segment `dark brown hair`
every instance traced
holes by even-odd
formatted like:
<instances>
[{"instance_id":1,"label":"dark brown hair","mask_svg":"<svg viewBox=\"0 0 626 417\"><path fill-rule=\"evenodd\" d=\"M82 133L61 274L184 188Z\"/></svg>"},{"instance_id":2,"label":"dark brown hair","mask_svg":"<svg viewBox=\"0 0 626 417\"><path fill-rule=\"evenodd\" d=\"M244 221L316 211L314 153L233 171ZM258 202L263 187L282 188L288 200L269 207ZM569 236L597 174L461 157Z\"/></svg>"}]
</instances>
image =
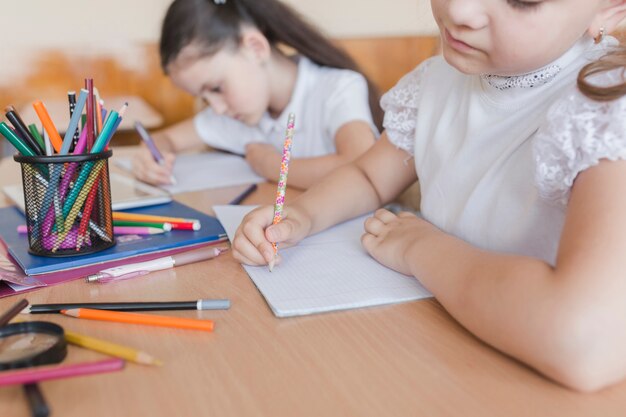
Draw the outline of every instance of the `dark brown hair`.
<instances>
[{"instance_id":1,"label":"dark brown hair","mask_svg":"<svg viewBox=\"0 0 626 417\"><path fill-rule=\"evenodd\" d=\"M612 51L598 60L583 67L578 76L578 88L583 94L592 99L599 101L608 101L616 99L622 96L626 95L626 80L625 76L626 66L626 48L622 47ZM617 69L622 67L621 78L622 82L620 83L608 86L598 86L592 83L589 78L593 75Z\"/></svg>"},{"instance_id":2,"label":"dark brown hair","mask_svg":"<svg viewBox=\"0 0 626 417\"><path fill-rule=\"evenodd\" d=\"M160 43L161 66L166 73L167 68L179 55L182 49L192 43L200 47L200 56L211 55L226 46L239 46L242 24L252 25L261 31L273 47L283 45L291 48L317 64L323 66L352 70L362 73L352 58L344 51L330 42L320 31L307 22L296 12L286 5L276 0L226 0L217 4L212 0L176 0L170 5L163 22ZM369 92L369 104L375 124L380 128L382 124L382 111L379 105L379 94L372 82L366 76Z\"/></svg>"}]
</instances>

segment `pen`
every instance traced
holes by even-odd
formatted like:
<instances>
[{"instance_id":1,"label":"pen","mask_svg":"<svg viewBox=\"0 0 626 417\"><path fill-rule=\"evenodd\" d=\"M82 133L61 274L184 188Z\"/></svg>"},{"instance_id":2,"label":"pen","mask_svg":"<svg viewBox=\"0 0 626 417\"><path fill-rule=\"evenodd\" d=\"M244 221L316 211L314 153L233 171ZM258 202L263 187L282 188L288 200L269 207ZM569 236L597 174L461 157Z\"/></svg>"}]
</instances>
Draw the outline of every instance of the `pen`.
<instances>
[{"instance_id":1,"label":"pen","mask_svg":"<svg viewBox=\"0 0 626 417\"><path fill-rule=\"evenodd\" d=\"M142 140L146 145L151 153L156 162L160 165L164 165L165 161L162 155L156 146L154 141L145 128L138 120L135 124L135 128L140 136ZM171 174L170 178L171 184L176 184L177 182L175 177Z\"/></svg>"},{"instance_id":2,"label":"pen","mask_svg":"<svg viewBox=\"0 0 626 417\"><path fill-rule=\"evenodd\" d=\"M31 415L34 417L48 417L50 413L50 410L42 393L40 389L38 384L34 383L28 383L23 386L24 393L28 401L31 411Z\"/></svg>"},{"instance_id":3,"label":"pen","mask_svg":"<svg viewBox=\"0 0 626 417\"><path fill-rule=\"evenodd\" d=\"M230 306L230 300L226 299L199 299L201 300L185 301L147 302L117 302L85 303L42 304L36 304L28 306L21 311L21 314L52 314L59 313L63 310L72 310L80 308L114 311L158 311L181 310L207 310L228 309Z\"/></svg>"},{"instance_id":4,"label":"pen","mask_svg":"<svg viewBox=\"0 0 626 417\"><path fill-rule=\"evenodd\" d=\"M253 193L257 188L257 184L252 184L245 190L239 195L229 202L229 205L238 205L245 199Z\"/></svg>"},{"instance_id":5,"label":"pen","mask_svg":"<svg viewBox=\"0 0 626 417\"><path fill-rule=\"evenodd\" d=\"M109 282L123 280L148 274L150 272L161 270L214 258L227 249L221 248L202 248L156 259L149 261L119 266L103 270L96 274L87 277L86 282L108 283Z\"/></svg>"}]
</instances>

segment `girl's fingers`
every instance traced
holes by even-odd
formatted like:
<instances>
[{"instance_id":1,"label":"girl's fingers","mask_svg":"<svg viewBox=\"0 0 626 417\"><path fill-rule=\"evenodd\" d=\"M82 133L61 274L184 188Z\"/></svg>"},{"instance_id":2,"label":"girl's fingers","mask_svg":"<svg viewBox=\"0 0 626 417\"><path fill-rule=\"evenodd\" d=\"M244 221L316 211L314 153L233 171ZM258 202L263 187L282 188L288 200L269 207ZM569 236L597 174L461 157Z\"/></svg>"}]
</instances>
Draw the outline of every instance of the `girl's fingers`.
<instances>
[{"instance_id":1,"label":"girl's fingers","mask_svg":"<svg viewBox=\"0 0 626 417\"><path fill-rule=\"evenodd\" d=\"M268 263L261 254L253 244L244 237L240 236L236 237L233 241L232 247L233 251L233 255L235 259L242 263L249 265L264 265Z\"/></svg>"},{"instance_id":2,"label":"girl's fingers","mask_svg":"<svg viewBox=\"0 0 626 417\"><path fill-rule=\"evenodd\" d=\"M379 209L374 213L374 217L386 224L396 219L397 217L395 214L385 209Z\"/></svg>"},{"instance_id":3,"label":"girl's fingers","mask_svg":"<svg viewBox=\"0 0 626 417\"><path fill-rule=\"evenodd\" d=\"M379 218L375 217L370 217L366 219L364 224L364 228L366 232L371 234L376 235L380 234L385 225Z\"/></svg>"}]
</instances>

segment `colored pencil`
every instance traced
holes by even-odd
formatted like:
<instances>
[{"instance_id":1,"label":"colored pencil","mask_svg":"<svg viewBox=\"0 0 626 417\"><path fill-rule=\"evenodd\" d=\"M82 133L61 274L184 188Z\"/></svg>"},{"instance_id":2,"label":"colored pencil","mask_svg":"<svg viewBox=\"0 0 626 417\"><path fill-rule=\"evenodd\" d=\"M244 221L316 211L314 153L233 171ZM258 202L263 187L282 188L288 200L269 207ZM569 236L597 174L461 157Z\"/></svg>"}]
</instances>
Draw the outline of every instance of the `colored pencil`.
<instances>
[{"instance_id":1,"label":"colored pencil","mask_svg":"<svg viewBox=\"0 0 626 417\"><path fill-rule=\"evenodd\" d=\"M49 137L52 145L56 152L60 152L62 145L62 140L53 122L50 117L48 112L44 104L40 101L35 101L32 105L39 118L43 125L45 130Z\"/></svg>"},{"instance_id":2,"label":"colored pencil","mask_svg":"<svg viewBox=\"0 0 626 417\"><path fill-rule=\"evenodd\" d=\"M95 139L94 136L94 113L95 105L94 107L93 84L93 79L87 78L85 81L85 88L88 92L87 100L86 105L86 113L87 143L87 149L89 152L96 153L91 151L94 144Z\"/></svg>"},{"instance_id":3,"label":"colored pencil","mask_svg":"<svg viewBox=\"0 0 626 417\"><path fill-rule=\"evenodd\" d=\"M91 337L76 333L67 331L65 331L65 338L68 343L112 356L141 364L150 365L156 365L161 366L162 362L145 352L133 348Z\"/></svg>"},{"instance_id":4,"label":"colored pencil","mask_svg":"<svg viewBox=\"0 0 626 417\"><path fill-rule=\"evenodd\" d=\"M78 309L62 310L62 314L73 317L94 320L106 321L130 324L137 324L176 328L208 331L212 331L214 327L213 321L209 320L190 319L173 317L134 313L130 313L98 310L82 308L76 308Z\"/></svg>"},{"instance_id":5,"label":"colored pencil","mask_svg":"<svg viewBox=\"0 0 626 417\"><path fill-rule=\"evenodd\" d=\"M138 213L129 213L117 211L113 211L113 220L121 220L153 222L183 223L187 223L200 222L196 219L178 218L174 217L160 216L150 215Z\"/></svg>"},{"instance_id":6,"label":"colored pencil","mask_svg":"<svg viewBox=\"0 0 626 417\"><path fill-rule=\"evenodd\" d=\"M71 117L63 140L61 149L60 154L64 155L68 154L72 145L75 136L78 131L78 127L82 113L86 103L88 91L84 89L81 89L80 93Z\"/></svg>"},{"instance_id":7,"label":"colored pencil","mask_svg":"<svg viewBox=\"0 0 626 417\"><path fill-rule=\"evenodd\" d=\"M15 130L23 140L36 154L40 155L44 155L45 151L39 144L35 139L22 119L13 106L7 106L5 109L5 116L13 126Z\"/></svg>"},{"instance_id":8,"label":"colored pencil","mask_svg":"<svg viewBox=\"0 0 626 417\"><path fill-rule=\"evenodd\" d=\"M153 227L143 227L121 226L114 226L113 231L115 235L146 235L163 234L166 232L164 229Z\"/></svg>"},{"instance_id":9,"label":"colored pencil","mask_svg":"<svg viewBox=\"0 0 626 417\"><path fill-rule=\"evenodd\" d=\"M118 358L104 360L95 362L87 362L69 365L64 365L37 367L14 371L4 371L0 373L0 386L34 383L42 381L102 373L122 370L126 361Z\"/></svg>"},{"instance_id":10,"label":"colored pencil","mask_svg":"<svg viewBox=\"0 0 626 417\"><path fill-rule=\"evenodd\" d=\"M284 142L280 171L279 176L279 180L277 185L276 200L274 208L274 213L273 224L277 224L282 220L282 216L287 182L289 164L291 155L292 142L295 120L295 114L289 113L286 134ZM278 248L277 244L273 241L274 256L268 265L270 273L274 266L277 255Z\"/></svg>"},{"instance_id":11,"label":"colored pencil","mask_svg":"<svg viewBox=\"0 0 626 417\"><path fill-rule=\"evenodd\" d=\"M127 220L114 220L113 223L114 226L142 227L159 228L165 231L172 231L172 226L170 223L156 222L129 221Z\"/></svg>"},{"instance_id":12,"label":"colored pencil","mask_svg":"<svg viewBox=\"0 0 626 417\"><path fill-rule=\"evenodd\" d=\"M44 141L41 135L38 130L37 126L35 124L31 124L27 126L29 130L35 139L42 149L44 149L44 154L45 152L45 146Z\"/></svg>"},{"instance_id":13,"label":"colored pencil","mask_svg":"<svg viewBox=\"0 0 626 417\"><path fill-rule=\"evenodd\" d=\"M16 149L20 154L28 156L37 156L34 150L29 147L5 122L0 122L0 132Z\"/></svg>"},{"instance_id":14,"label":"colored pencil","mask_svg":"<svg viewBox=\"0 0 626 417\"><path fill-rule=\"evenodd\" d=\"M27 299L22 299L14 305L6 312L0 316L0 327L5 325L9 323L12 318L13 318L23 310L29 306Z\"/></svg>"}]
</instances>

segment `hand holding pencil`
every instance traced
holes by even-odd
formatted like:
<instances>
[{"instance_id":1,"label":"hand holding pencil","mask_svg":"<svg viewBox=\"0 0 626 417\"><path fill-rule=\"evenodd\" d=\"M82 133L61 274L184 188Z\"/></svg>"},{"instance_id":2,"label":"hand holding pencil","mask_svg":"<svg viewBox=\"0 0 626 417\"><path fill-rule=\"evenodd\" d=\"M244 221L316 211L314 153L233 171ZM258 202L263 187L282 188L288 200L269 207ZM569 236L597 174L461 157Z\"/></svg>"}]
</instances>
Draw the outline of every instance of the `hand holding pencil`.
<instances>
[{"instance_id":1,"label":"hand holding pencil","mask_svg":"<svg viewBox=\"0 0 626 417\"><path fill-rule=\"evenodd\" d=\"M283 209L286 189L289 164L291 156L291 150L295 119L295 114L289 113L286 134L284 144L276 195L276 200L274 208L274 213L273 224L277 224L282 220L283 214ZM274 256L269 262L269 271L272 272L278 253L278 248L276 242L273 242Z\"/></svg>"},{"instance_id":2,"label":"hand holding pencil","mask_svg":"<svg viewBox=\"0 0 626 417\"><path fill-rule=\"evenodd\" d=\"M284 207L289 162L291 155L291 147L293 135L295 117L290 113L283 150L283 157L281 162L279 182L277 186L276 201L274 207L266 206L255 209L245 216L235 235L232 245L233 257L244 264L253 265L268 265L271 271L279 259L278 254L278 244L284 247L293 245L308 235L311 229L311 220L305 211L300 209L296 206Z\"/></svg>"}]
</instances>

